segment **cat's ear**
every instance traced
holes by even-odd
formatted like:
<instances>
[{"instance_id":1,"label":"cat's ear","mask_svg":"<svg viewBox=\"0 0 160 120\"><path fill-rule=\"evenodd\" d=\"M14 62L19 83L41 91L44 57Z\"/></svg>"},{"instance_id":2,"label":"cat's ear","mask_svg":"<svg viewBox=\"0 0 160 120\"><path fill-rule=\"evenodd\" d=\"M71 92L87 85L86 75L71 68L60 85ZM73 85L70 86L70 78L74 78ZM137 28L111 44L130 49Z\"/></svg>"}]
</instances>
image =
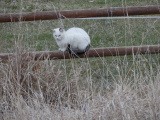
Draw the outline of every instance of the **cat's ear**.
<instances>
[{"instance_id":1,"label":"cat's ear","mask_svg":"<svg viewBox=\"0 0 160 120\"><path fill-rule=\"evenodd\" d=\"M59 28L60 33L61 32L62 32L66 31L62 28Z\"/></svg>"}]
</instances>

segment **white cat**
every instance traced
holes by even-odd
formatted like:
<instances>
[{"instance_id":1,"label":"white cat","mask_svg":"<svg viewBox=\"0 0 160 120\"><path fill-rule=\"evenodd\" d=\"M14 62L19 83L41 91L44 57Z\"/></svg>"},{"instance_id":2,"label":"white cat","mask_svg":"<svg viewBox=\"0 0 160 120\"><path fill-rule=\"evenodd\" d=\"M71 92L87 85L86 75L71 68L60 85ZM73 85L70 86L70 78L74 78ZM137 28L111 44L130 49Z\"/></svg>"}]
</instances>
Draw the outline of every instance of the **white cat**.
<instances>
[{"instance_id":1,"label":"white cat","mask_svg":"<svg viewBox=\"0 0 160 120\"><path fill-rule=\"evenodd\" d=\"M90 38L89 36L83 29L74 27L72 28L71 28L66 31L63 28L59 28L53 29L53 36L55 39L59 47L59 50L63 51L63 52L67 50L68 50L70 54L80 54L84 53L89 50L90 46Z\"/></svg>"}]
</instances>

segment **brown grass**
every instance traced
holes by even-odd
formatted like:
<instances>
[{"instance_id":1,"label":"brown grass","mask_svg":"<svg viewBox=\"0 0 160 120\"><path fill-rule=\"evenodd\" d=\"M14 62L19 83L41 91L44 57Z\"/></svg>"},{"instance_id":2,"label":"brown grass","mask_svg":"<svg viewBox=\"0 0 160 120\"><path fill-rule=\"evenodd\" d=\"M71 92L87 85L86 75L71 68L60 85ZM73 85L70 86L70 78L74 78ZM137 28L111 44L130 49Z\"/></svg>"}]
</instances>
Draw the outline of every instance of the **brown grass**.
<instances>
[{"instance_id":1,"label":"brown grass","mask_svg":"<svg viewBox=\"0 0 160 120\"><path fill-rule=\"evenodd\" d=\"M25 61L22 56L23 50L20 43L23 38L18 40L15 48L15 52L17 55L15 59L11 59L8 63L1 63L0 66L1 75L0 82L1 87L0 112L2 119L8 120L15 119L17 120L40 119L44 120L49 119L83 119L106 119L111 120L115 119L119 120L124 119L128 120L139 119L160 119L160 97L159 99L160 91L160 78L159 65L157 64L156 72L153 71L154 67L148 62L143 65L144 69L140 67L133 69L127 74L124 80L122 80L121 68L120 70L118 65L116 65L117 69L119 73L119 81L105 83L102 81L96 82L102 85L97 85L93 83L92 75L91 72L90 61L84 63L82 58L79 65L75 59L70 60L71 62L70 70L67 69L67 60L63 60L57 65L54 64L54 61ZM137 60L133 61L133 65L137 66L143 63ZM85 70L86 77L82 77L81 73ZM136 72L140 70L138 69L143 69L143 72ZM151 67L144 66L148 64Z\"/></svg>"}]
</instances>

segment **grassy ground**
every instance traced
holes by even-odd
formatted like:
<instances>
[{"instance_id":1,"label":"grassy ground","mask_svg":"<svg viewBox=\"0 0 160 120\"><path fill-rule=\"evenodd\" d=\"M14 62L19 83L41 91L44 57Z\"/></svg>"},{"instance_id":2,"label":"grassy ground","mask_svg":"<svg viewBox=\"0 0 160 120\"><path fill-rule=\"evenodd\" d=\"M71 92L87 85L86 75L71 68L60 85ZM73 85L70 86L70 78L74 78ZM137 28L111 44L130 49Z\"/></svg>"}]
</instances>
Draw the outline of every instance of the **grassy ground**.
<instances>
[{"instance_id":1,"label":"grassy ground","mask_svg":"<svg viewBox=\"0 0 160 120\"><path fill-rule=\"evenodd\" d=\"M100 20L90 20L64 19L66 20L34 21L30 22L8 23L0 23L0 39L1 43L0 47L1 53L14 52L18 54L16 58L7 63L0 64L0 90L2 91L0 95L0 116L4 119L77 119L115 119L119 120L124 119L160 119L160 100L159 96L160 92L160 58L159 54L153 55L144 55L98 58L78 59L51 61L31 61L25 62L20 53L27 51L36 51L57 50L58 46L52 36L51 28L62 27L67 29L74 26L83 28L88 32L91 38L91 47L93 48L122 46L143 45L155 45L160 44L160 33L159 19L142 19ZM0 13L9 13L41 11L69 10L74 9L103 8L110 7L159 5L160 0L124 0L120 1L106 0L94 0L94 2L89 2L89 0L53 0L55 1L47 0L20 0L0 0Z\"/></svg>"}]
</instances>

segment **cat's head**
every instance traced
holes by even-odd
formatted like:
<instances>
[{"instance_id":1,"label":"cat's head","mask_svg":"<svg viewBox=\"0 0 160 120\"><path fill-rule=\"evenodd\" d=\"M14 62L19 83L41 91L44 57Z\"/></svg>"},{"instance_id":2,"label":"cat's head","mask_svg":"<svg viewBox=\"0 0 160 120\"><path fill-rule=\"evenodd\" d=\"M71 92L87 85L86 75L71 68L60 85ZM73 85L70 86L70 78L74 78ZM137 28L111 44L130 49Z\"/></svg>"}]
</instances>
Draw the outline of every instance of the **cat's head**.
<instances>
[{"instance_id":1,"label":"cat's head","mask_svg":"<svg viewBox=\"0 0 160 120\"><path fill-rule=\"evenodd\" d=\"M52 30L53 32L53 37L56 39L54 40L60 41L64 39L65 31L63 28L57 28Z\"/></svg>"}]
</instances>

